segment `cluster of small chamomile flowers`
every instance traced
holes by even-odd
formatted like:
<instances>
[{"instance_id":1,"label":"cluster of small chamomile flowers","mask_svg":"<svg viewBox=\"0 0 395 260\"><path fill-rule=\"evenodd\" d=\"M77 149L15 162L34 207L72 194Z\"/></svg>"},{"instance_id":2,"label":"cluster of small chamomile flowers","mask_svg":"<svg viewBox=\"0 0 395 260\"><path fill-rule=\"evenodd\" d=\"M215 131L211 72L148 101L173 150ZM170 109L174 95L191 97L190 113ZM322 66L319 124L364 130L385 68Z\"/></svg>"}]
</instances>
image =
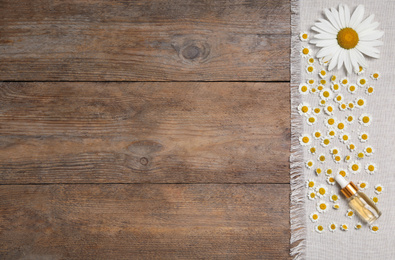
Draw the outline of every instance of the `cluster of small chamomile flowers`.
<instances>
[{"instance_id":1,"label":"cluster of small chamomile flowers","mask_svg":"<svg viewBox=\"0 0 395 260\"><path fill-rule=\"evenodd\" d=\"M308 43L310 36L306 31L299 34L302 45L300 52L306 80L300 83L298 89L303 101L295 108L305 123L307 131L299 137L299 142L306 150L308 158L304 163L310 177L306 180L307 197L315 206L315 210L309 216L310 220L316 224L314 230L320 234L327 230L331 232L338 230L345 232L352 228L359 231L363 226L354 215L354 211L350 209L341 209L339 201L341 197L334 185L336 183L334 177L339 174L346 178L349 174L367 174L372 175L378 173L378 166L371 160L375 151L374 147L369 144L370 135L368 130L373 120L371 114L364 111L367 107L368 97L373 94L375 90L374 83L380 78L381 74L375 71L366 77L367 68L360 67L357 80L353 81L347 77L339 77L335 74L329 74L327 70L327 63L314 57L312 50ZM339 220L324 224L319 224L320 216L330 210L336 210L339 214ZM378 204L378 195L382 193L384 188L380 183L373 187L375 195L372 200ZM367 181L361 181L357 183L360 190L365 190L370 187ZM374 233L378 232L379 228L376 224L369 228ZM351 221L357 221L352 225L347 222Z\"/></svg>"}]
</instances>

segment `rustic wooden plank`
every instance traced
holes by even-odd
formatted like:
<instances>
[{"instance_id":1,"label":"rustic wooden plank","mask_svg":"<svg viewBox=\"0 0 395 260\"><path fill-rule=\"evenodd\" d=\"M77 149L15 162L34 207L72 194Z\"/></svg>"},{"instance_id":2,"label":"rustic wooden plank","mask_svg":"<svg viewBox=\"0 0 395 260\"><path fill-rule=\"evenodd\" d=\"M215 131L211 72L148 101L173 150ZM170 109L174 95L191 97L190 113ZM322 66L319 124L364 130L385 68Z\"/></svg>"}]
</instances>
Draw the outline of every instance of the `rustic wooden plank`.
<instances>
[{"instance_id":1,"label":"rustic wooden plank","mask_svg":"<svg viewBox=\"0 0 395 260\"><path fill-rule=\"evenodd\" d=\"M289 239L289 185L213 185L167 185L138 184L118 185L0 185L0 259L216 259L220 258L233 259L288 259Z\"/></svg>"},{"instance_id":2,"label":"rustic wooden plank","mask_svg":"<svg viewBox=\"0 0 395 260\"><path fill-rule=\"evenodd\" d=\"M67 0L2 0L0 4L0 80L15 81L186 81L194 80L205 81L289 81L290 13L290 0L268 0L264 1L238 0L233 1L221 0L210 1L180 0L123 1L115 0Z\"/></svg>"},{"instance_id":3,"label":"rustic wooden plank","mask_svg":"<svg viewBox=\"0 0 395 260\"><path fill-rule=\"evenodd\" d=\"M8 82L0 84L0 183L16 184L21 183L191 183L289 183L289 86L285 83L135 83L16 83Z\"/></svg>"}]
</instances>

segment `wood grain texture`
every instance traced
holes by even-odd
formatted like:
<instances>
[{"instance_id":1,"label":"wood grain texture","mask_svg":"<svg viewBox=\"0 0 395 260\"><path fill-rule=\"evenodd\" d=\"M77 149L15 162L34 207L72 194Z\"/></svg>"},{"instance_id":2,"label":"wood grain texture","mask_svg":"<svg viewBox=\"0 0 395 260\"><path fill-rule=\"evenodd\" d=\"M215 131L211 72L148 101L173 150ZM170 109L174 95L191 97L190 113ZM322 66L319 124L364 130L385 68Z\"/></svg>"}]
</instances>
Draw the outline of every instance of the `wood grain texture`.
<instances>
[{"instance_id":1,"label":"wood grain texture","mask_svg":"<svg viewBox=\"0 0 395 260\"><path fill-rule=\"evenodd\" d=\"M2 184L37 183L244 183L289 183L289 86L285 83L100 83L9 83L0 83L0 180Z\"/></svg>"},{"instance_id":2,"label":"wood grain texture","mask_svg":"<svg viewBox=\"0 0 395 260\"><path fill-rule=\"evenodd\" d=\"M158 0L144 1L94 0L90 1L80 0L1 0L0 5L0 80L5 81L243 81L289 81L290 17L290 0L217 0L213 1L201 0Z\"/></svg>"},{"instance_id":3,"label":"wood grain texture","mask_svg":"<svg viewBox=\"0 0 395 260\"><path fill-rule=\"evenodd\" d=\"M289 185L156 185L128 185L0 185L0 259L6 259L223 259L288 259L289 237Z\"/></svg>"}]
</instances>

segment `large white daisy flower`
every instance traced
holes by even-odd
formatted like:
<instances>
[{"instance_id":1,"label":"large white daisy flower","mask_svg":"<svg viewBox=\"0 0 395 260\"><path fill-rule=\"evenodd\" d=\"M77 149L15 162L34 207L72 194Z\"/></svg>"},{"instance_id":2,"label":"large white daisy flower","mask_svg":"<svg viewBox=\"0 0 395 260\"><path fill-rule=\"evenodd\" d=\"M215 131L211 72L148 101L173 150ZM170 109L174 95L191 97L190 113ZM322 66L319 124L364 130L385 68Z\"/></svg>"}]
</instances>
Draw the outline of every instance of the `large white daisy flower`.
<instances>
[{"instance_id":1,"label":"large white daisy flower","mask_svg":"<svg viewBox=\"0 0 395 260\"><path fill-rule=\"evenodd\" d=\"M338 11L334 8L323 10L328 20L323 19L319 19L319 22L315 23L311 30L318 32L310 42L321 48L317 53L317 58L322 58L324 61L329 62L328 70L330 71L336 67L339 69L344 65L350 75L353 67L356 74L359 70L360 66L366 69L367 65L364 55L374 58L379 58L379 51L376 47L384 44L379 39L383 36L384 32L375 29L379 26L379 22L373 22L374 14L371 15L363 21L364 11L364 6L360 4L350 16L350 11L347 5L340 4Z\"/></svg>"}]
</instances>

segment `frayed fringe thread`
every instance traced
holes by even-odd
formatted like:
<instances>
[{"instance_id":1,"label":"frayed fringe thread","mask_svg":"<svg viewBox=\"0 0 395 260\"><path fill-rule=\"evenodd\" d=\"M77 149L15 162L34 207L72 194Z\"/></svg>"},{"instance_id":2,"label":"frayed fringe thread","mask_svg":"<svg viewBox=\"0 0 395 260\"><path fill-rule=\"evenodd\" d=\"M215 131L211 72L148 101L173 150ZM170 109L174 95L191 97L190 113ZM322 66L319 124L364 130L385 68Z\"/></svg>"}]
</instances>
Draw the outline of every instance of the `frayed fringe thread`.
<instances>
[{"instance_id":1,"label":"frayed fringe thread","mask_svg":"<svg viewBox=\"0 0 395 260\"><path fill-rule=\"evenodd\" d=\"M301 259L305 259L306 253L306 221L305 202L306 198L305 177L303 174L303 151L299 143L299 137L302 133L303 123L301 118L295 109L302 100L298 91L298 87L300 83L301 74L300 65L300 57L299 53L301 47L299 39L300 26L299 7L299 0L291 0L291 28L292 32L291 41L291 139L290 172L290 184L291 188L290 203L290 220L291 232L290 245L291 243L290 255L294 257L295 260Z\"/></svg>"}]
</instances>

